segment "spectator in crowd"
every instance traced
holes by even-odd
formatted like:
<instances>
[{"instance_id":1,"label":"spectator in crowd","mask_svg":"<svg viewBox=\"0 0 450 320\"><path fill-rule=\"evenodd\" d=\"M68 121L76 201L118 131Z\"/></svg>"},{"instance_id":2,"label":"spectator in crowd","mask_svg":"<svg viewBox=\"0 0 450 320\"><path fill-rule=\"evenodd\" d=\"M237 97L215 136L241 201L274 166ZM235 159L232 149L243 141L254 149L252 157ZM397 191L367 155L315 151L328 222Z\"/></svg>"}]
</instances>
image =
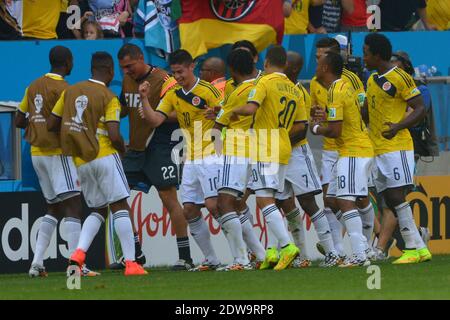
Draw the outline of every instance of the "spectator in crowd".
<instances>
[{"instance_id":1,"label":"spectator in crowd","mask_svg":"<svg viewBox=\"0 0 450 320\"><path fill-rule=\"evenodd\" d=\"M398 0L394 1L390 0L381 0L379 4L381 12L381 29L384 31L403 31L410 30L413 24L416 22L417 18L413 14L417 14L424 26L425 30L433 30L437 28L428 22L426 9L427 5L426 0Z\"/></svg>"},{"instance_id":2,"label":"spectator in crowd","mask_svg":"<svg viewBox=\"0 0 450 320\"><path fill-rule=\"evenodd\" d=\"M323 11L323 5L319 5L321 6L310 6L309 9L309 20L308 31L309 33L326 34L326 30L323 25L322 21Z\"/></svg>"},{"instance_id":3,"label":"spectator in crowd","mask_svg":"<svg viewBox=\"0 0 450 320\"><path fill-rule=\"evenodd\" d=\"M353 11L344 11L342 14L341 27L341 31L346 32L344 31L361 32L368 32L367 25L367 20L369 16L367 12L367 4L366 0L353 0Z\"/></svg>"},{"instance_id":4,"label":"spectator in crowd","mask_svg":"<svg viewBox=\"0 0 450 320\"><path fill-rule=\"evenodd\" d=\"M292 0L292 9L291 13L289 17L285 18L285 34L291 35L296 34L307 34L309 27L309 8L313 6L319 6L324 4L324 0Z\"/></svg>"},{"instance_id":5,"label":"spectator in crowd","mask_svg":"<svg viewBox=\"0 0 450 320\"><path fill-rule=\"evenodd\" d=\"M96 20L100 25L106 38L117 37L132 37L132 27L131 18L132 14L129 0L88 0L88 3L94 15Z\"/></svg>"},{"instance_id":6,"label":"spectator in crowd","mask_svg":"<svg viewBox=\"0 0 450 320\"><path fill-rule=\"evenodd\" d=\"M202 65L200 71L200 79L206 81L210 83L214 86L223 94L225 89L226 80L225 75L226 69L225 62L221 58L215 57L210 57L205 60Z\"/></svg>"},{"instance_id":7,"label":"spectator in crowd","mask_svg":"<svg viewBox=\"0 0 450 320\"><path fill-rule=\"evenodd\" d=\"M102 29L101 28L99 24L95 21L89 21L89 20L84 22L81 28L82 36L83 39L88 40L95 40L102 39L104 38Z\"/></svg>"},{"instance_id":8,"label":"spectator in crowd","mask_svg":"<svg viewBox=\"0 0 450 320\"><path fill-rule=\"evenodd\" d=\"M26 39L57 39L56 29L59 19L61 11L68 6L66 0L23 0L23 34Z\"/></svg>"},{"instance_id":9,"label":"spectator in crowd","mask_svg":"<svg viewBox=\"0 0 450 320\"><path fill-rule=\"evenodd\" d=\"M340 31L341 15L342 11L345 13L352 13L354 9L353 0L325 0L323 8L323 19L322 23L328 33L335 33Z\"/></svg>"},{"instance_id":10,"label":"spectator in crowd","mask_svg":"<svg viewBox=\"0 0 450 320\"><path fill-rule=\"evenodd\" d=\"M427 5L426 12L428 17L429 23L436 27L437 30L450 30L450 1L440 0L428 0Z\"/></svg>"},{"instance_id":11,"label":"spectator in crowd","mask_svg":"<svg viewBox=\"0 0 450 320\"><path fill-rule=\"evenodd\" d=\"M17 40L22 38L22 32L19 23L11 13L8 7L12 4L11 0L0 0L0 40Z\"/></svg>"}]
</instances>

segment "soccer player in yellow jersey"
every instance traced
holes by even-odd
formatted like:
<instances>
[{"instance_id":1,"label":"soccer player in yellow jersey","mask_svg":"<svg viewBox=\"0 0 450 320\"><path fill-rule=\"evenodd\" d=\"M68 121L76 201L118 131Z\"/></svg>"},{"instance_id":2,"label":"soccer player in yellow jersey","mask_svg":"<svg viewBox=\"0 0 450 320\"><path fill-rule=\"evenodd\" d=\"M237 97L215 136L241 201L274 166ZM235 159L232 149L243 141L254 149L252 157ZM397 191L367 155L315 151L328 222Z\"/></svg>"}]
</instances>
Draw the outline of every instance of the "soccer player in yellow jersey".
<instances>
[{"instance_id":1,"label":"soccer player in yellow jersey","mask_svg":"<svg viewBox=\"0 0 450 320\"><path fill-rule=\"evenodd\" d=\"M306 267L312 264L307 258L305 239L300 212L295 203L295 197L299 202L301 207L310 217L314 225L318 237L321 244L324 249L326 257L321 266L335 266L340 260L334 246L328 221L323 210L318 207L314 196L322 192L320 182L320 178L317 171L313 155L306 138L307 126L307 122L311 106L310 96L304 87L297 81L297 77L303 65L303 58L297 53L291 51L287 53L288 63L286 69L286 74L289 78L300 89L302 103L298 107L303 109L299 114L290 132L290 139L292 146L292 151L286 173L284 191L276 194L276 199L280 200L279 205L282 208L288 222L289 229L296 244L301 250L300 255L295 261L294 266ZM272 251L274 247L270 247Z\"/></svg>"},{"instance_id":2,"label":"soccer player in yellow jersey","mask_svg":"<svg viewBox=\"0 0 450 320\"><path fill-rule=\"evenodd\" d=\"M414 159L413 141L408 129L420 121L425 115L425 108L420 92L409 74L391 63L392 47L388 38L380 34L371 34L365 37L364 52L364 62L369 70L377 70L369 79L367 85L367 97L363 113L369 124L369 134L374 146L377 175L374 182L378 192L382 194L388 207L392 210L398 221L401 234L405 242L406 248L402 256L393 262L394 264L413 263L431 260L432 256L422 239L415 224L410 205L404 197L408 188L413 185ZM406 116L405 113L407 106L412 108L413 112Z\"/></svg>"},{"instance_id":3,"label":"soccer player in yellow jersey","mask_svg":"<svg viewBox=\"0 0 450 320\"><path fill-rule=\"evenodd\" d=\"M114 76L114 64L111 55L105 52L96 52L92 55L91 64L92 78L87 81L83 81L69 87L65 90L53 108L49 123L49 128L61 131L61 143L63 154L73 156L79 177L83 194L91 213L84 222L77 248L70 256L69 263L82 266L92 242L108 214L108 206L112 214L115 229L121 244L125 260L125 276L148 274L135 260L135 247L132 226L129 214L130 208L127 202L129 195L129 186L124 174L119 154L123 154L125 150L124 141L120 134L120 104L118 99L108 87Z\"/></svg>"},{"instance_id":4,"label":"soccer player in yellow jersey","mask_svg":"<svg viewBox=\"0 0 450 320\"><path fill-rule=\"evenodd\" d=\"M250 129L253 120L253 116L242 116L237 119L231 119L231 115L234 108L244 105L247 101L249 92L253 89L255 80L252 76L253 72L253 62L251 54L245 49L234 49L229 55L227 60L230 72L237 86L225 99L216 120L215 128L224 132L223 146L224 164L219 180L218 193L218 209L221 216L222 226L229 241L235 260L233 264L224 268L224 270L240 270L251 267L248 261L245 245L256 255L256 265L265 259L265 250L253 230L253 226L247 214L242 214L238 217L238 199L245 194L251 174L251 166L249 156L249 146L252 140ZM242 239L238 234L239 228L238 224L241 224Z\"/></svg>"},{"instance_id":5,"label":"soccer player in yellow jersey","mask_svg":"<svg viewBox=\"0 0 450 320\"><path fill-rule=\"evenodd\" d=\"M232 115L243 116L253 115L254 119L253 127L257 138L257 152L249 152L252 159L252 171L253 179L249 187L255 191L257 205L262 211L270 230L278 241L281 247L280 258L274 269L279 270L286 269L299 253L299 249L291 241L282 216L275 203L275 193L283 191L285 175L291 152L291 146L289 138L289 132L300 109L301 99L301 91L283 74L286 64L286 50L280 46L272 46L267 53L264 68L266 75L260 78L255 84L255 88L250 91L247 104L244 106L235 108ZM268 268L272 262L266 254L266 259L262 265L262 269Z\"/></svg>"},{"instance_id":6,"label":"soccer player in yellow jersey","mask_svg":"<svg viewBox=\"0 0 450 320\"><path fill-rule=\"evenodd\" d=\"M333 212L337 212L338 208L333 199L326 197L327 193L328 185L331 179L333 167L337 161L338 157L337 147L334 139L327 137L323 137L323 147L321 165L321 175L326 217L329 222L335 247L340 256L345 256L342 233L342 219L338 220ZM325 108L327 104L327 94L328 90L324 86L315 76L311 82L310 86L311 102L313 107L319 106ZM352 72L348 70L344 67L341 77L344 81L349 83L357 94L359 103L362 107L365 97L364 87L358 76ZM316 44L316 62L326 53L330 51L335 53L340 54L340 46L338 41L332 38L322 38ZM368 214L363 216L366 216L367 225L365 230L369 230L373 229L373 216L369 213L373 211L369 206ZM371 229L369 221L371 221L372 227ZM320 248L318 243L318 250Z\"/></svg>"},{"instance_id":7,"label":"soccer player in yellow jersey","mask_svg":"<svg viewBox=\"0 0 450 320\"><path fill-rule=\"evenodd\" d=\"M327 197L336 197L349 236L353 254L342 266L366 266L371 264L366 255L367 241L362 232L362 221L356 203L357 197L368 197L368 179L373 156L373 150L365 124L362 119L360 112L360 106L353 89L348 82L342 81L343 60L341 56L333 52L329 52L320 58L316 72L318 78L328 89L327 117L328 125L324 126L314 121L311 124L311 133L321 135L336 139L339 155L338 161L334 167L328 190Z\"/></svg>"},{"instance_id":8,"label":"soccer player in yellow jersey","mask_svg":"<svg viewBox=\"0 0 450 320\"><path fill-rule=\"evenodd\" d=\"M177 81L179 86L168 92L154 111L147 97L150 90L150 84L144 81L140 86L141 100L143 104L141 110L151 127L158 127L175 111L187 148L184 149L186 158L183 169L181 187L181 196L183 204L183 213L188 222L191 233L206 259L202 264L191 270L195 271L203 271L216 269L220 264L211 243L209 230L200 210L204 205L214 217L218 217L217 206L217 185L221 168L223 161L215 153L214 145L211 141L211 130L214 125L214 120L205 119L205 112L208 108L219 106L221 101L221 93L212 85L196 77L193 72L194 66L192 56L185 50L177 50L169 55L169 64L174 77ZM216 138L220 140L220 134Z\"/></svg>"}]
</instances>

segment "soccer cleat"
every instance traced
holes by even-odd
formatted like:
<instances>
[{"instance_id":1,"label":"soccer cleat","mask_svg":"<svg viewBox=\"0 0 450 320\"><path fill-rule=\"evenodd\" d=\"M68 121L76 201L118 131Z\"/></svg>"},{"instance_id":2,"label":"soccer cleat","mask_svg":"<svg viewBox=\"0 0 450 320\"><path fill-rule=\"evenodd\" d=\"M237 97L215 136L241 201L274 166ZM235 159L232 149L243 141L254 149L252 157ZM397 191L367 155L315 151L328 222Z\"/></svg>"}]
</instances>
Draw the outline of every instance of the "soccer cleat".
<instances>
[{"instance_id":1,"label":"soccer cleat","mask_svg":"<svg viewBox=\"0 0 450 320\"><path fill-rule=\"evenodd\" d=\"M48 273L46 272L45 267L37 264L32 264L29 271L29 275L31 278L38 277L48 277Z\"/></svg>"},{"instance_id":2,"label":"soccer cleat","mask_svg":"<svg viewBox=\"0 0 450 320\"><path fill-rule=\"evenodd\" d=\"M69 260L69 264L72 265L77 265L81 268L84 264L86 256L86 254L83 250L79 249L76 249L70 257Z\"/></svg>"},{"instance_id":3,"label":"soccer cleat","mask_svg":"<svg viewBox=\"0 0 450 320\"><path fill-rule=\"evenodd\" d=\"M312 264L311 260L307 259L301 259L298 255L292 262L290 266L292 268L307 268L311 266Z\"/></svg>"},{"instance_id":4,"label":"soccer cleat","mask_svg":"<svg viewBox=\"0 0 450 320\"><path fill-rule=\"evenodd\" d=\"M355 255L350 256L352 257L346 259L346 261L338 266L342 268L357 267L361 266L365 267L370 265L371 263L369 259L363 259L359 258Z\"/></svg>"},{"instance_id":5,"label":"soccer cleat","mask_svg":"<svg viewBox=\"0 0 450 320\"><path fill-rule=\"evenodd\" d=\"M280 250L280 258L277 264L274 268L274 270L278 271L286 269L291 263L299 254L300 252L299 248L292 243L290 243L285 247Z\"/></svg>"},{"instance_id":6,"label":"soccer cleat","mask_svg":"<svg viewBox=\"0 0 450 320\"><path fill-rule=\"evenodd\" d=\"M329 252L329 253L325 255L325 260L318 265L321 267L330 267L337 266L343 263L342 259L338 256L335 254L331 252Z\"/></svg>"},{"instance_id":7,"label":"soccer cleat","mask_svg":"<svg viewBox=\"0 0 450 320\"><path fill-rule=\"evenodd\" d=\"M419 249L417 250L420 258L419 262L427 262L432 260L432 255L428 248L424 247L426 248Z\"/></svg>"},{"instance_id":8,"label":"soccer cleat","mask_svg":"<svg viewBox=\"0 0 450 320\"><path fill-rule=\"evenodd\" d=\"M388 258L386 254L382 249L375 247L373 249L374 254L371 258L371 261L384 261L388 259Z\"/></svg>"},{"instance_id":9,"label":"soccer cleat","mask_svg":"<svg viewBox=\"0 0 450 320\"><path fill-rule=\"evenodd\" d=\"M193 272L204 271L211 271L215 270L220 267L220 263L216 264L212 264L208 261L206 260L199 265L188 270L189 271Z\"/></svg>"},{"instance_id":10,"label":"soccer cleat","mask_svg":"<svg viewBox=\"0 0 450 320\"><path fill-rule=\"evenodd\" d=\"M238 263L233 263L233 264L217 268L216 271L240 271L249 270L253 270L253 267L251 263L245 264L245 265Z\"/></svg>"},{"instance_id":11,"label":"soccer cleat","mask_svg":"<svg viewBox=\"0 0 450 320\"><path fill-rule=\"evenodd\" d=\"M261 264L259 269L261 270L272 269L278 263L279 259L278 252L276 248L268 248L266 251L266 255L264 260Z\"/></svg>"},{"instance_id":12,"label":"soccer cleat","mask_svg":"<svg viewBox=\"0 0 450 320\"><path fill-rule=\"evenodd\" d=\"M376 254L374 250L372 249L374 248L368 247L365 251L365 253L367 257L370 261L375 261L376 259Z\"/></svg>"},{"instance_id":13,"label":"soccer cleat","mask_svg":"<svg viewBox=\"0 0 450 320\"><path fill-rule=\"evenodd\" d=\"M419 227L418 230L422 239L426 246L428 246L428 243L431 237L429 229L425 227Z\"/></svg>"},{"instance_id":14,"label":"soccer cleat","mask_svg":"<svg viewBox=\"0 0 450 320\"><path fill-rule=\"evenodd\" d=\"M85 277L92 277L99 276L102 275L98 272L93 271L87 268L85 264L83 264L83 266L81 268L81 275Z\"/></svg>"},{"instance_id":15,"label":"soccer cleat","mask_svg":"<svg viewBox=\"0 0 450 320\"><path fill-rule=\"evenodd\" d=\"M419 263L420 261L420 256L418 251L414 249L410 250L403 250L403 253L401 257L400 257L391 263L393 264L410 264Z\"/></svg>"},{"instance_id":16,"label":"soccer cleat","mask_svg":"<svg viewBox=\"0 0 450 320\"><path fill-rule=\"evenodd\" d=\"M171 268L172 271L186 271L191 269L195 267L192 261L193 260L188 261L183 259L179 259Z\"/></svg>"},{"instance_id":17,"label":"soccer cleat","mask_svg":"<svg viewBox=\"0 0 450 320\"><path fill-rule=\"evenodd\" d=\"M126 263L124 275L126 276L130 276L147 275L148 273L141 265L134 261L127 260Z\"/></svg>"},{"instance_id":18,"label":"soccer cleat","mask_svg":"<svg viewBox=\"0 0 450 320\"><path fill-rule=\"evenodd\" d=\"M250 263L252 266L254 270L259 270L263 262L264 261L257 260L253 260L255 261L251 261Z\"/></svg>"},{"instance_id":19,"label":"soccer cleat","mask_svg":"<svg viewBox=\"0 0 450 320\"><path fill-rule=\"evenodd\" d=\"M138 257L136 254L135 259L135 261L142 266L144 266L146 263L146 259L145 255L144 255L141 250L141 253Z\"/></svg>"},{"instance_id":20,"label":"soccer cleat","mask_svg":"<svg viewBox=\"0 0 450 320\"><path fill-rule=\"evenodd\" d=\"M321 242L317 242L316 245L316 247L319 252L320 253L325 256L326 255L325 251L323 247L320 243Z\"/></svg>"}]
</instances>

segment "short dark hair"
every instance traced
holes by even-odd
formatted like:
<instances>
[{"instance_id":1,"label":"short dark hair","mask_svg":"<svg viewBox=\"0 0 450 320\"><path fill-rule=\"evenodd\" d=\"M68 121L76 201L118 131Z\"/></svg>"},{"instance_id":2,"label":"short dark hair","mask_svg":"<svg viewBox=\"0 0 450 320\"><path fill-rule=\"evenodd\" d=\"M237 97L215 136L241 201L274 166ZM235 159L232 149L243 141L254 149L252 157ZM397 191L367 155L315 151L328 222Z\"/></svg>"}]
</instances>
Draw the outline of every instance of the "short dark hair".
<instances>
[{"instance_id":1,"label":"short dark hair","mask_svg":"<svg viewBox=\"0 0 450 320\"><path fill-rule=\"evenodd\" d=\"M266 56L266 60L272 65L283 68L286 66L287 59L287 55L286 51L283 47L278 45L275 45L268 49Z\"/></svg>"},{"instance_id":2,"label":"short dark hair","mask_svg":"<svg viewBox=\"0 0 450 320\"><path fill-rule=\"evenodd\" d=\"M318 48L327 48L331 51L336 53L340 53L340 45L338 41L336 39L328 37L326 37L317 41L315 45L317 49Z\"/></svg>"},{"instance_id":3,"label":"short dark hair","mask_svg":"<svg viewBox=\"0 0 450 320\"><path fill-rule=\"evenodd\" d=\"M331 51L326 53L324 57L325 61L325 62L330 68L331 72L335 75L339 77L341 77L343 71L344 65L344 61L341 55Z\"/></svg>"},{"instance_id":4,"label":"short dark hair","mask_svg":"<svg viewBox=\"0 0 450 320\"><path fill-rule=\"evenodd\" d=\"M379 33L369 33L365 38L364 43L368 46L369 50L372 54L373 55L378 55L381 59L385 61L389 61L391 59L392 53L392 47L391 43L388 38L384 35Z\"/></svg>"},{"instance_id":5,"label":"short dark hair","mask_svg":"<svg viewBox=\"0 0 450 320\"><path fill-rule=\"evenodd\" d=\"M241 48L242 49L235 49L231 51L227 58L227 62L228 66L241 75L248 75L252 74L254 67L253 57L250 52L246 50Z\"/></svg>"},{"instance_id":6,"label":"short dark hair","mask_svg":"<svg viewBox=\"0 0 450 320\"><path fill-rule=\"evenodd\" d=\"M118 59L121 60L128 56L133 59L137 59L140 55L143 55L143 52L139 46L132 44L124 44L120 49L118 53Z\"/></svg>"},{"instance_id":7,"label":"short dark hair","mask_svg":"<svg viewBox=\"0 0 450 320\"><path fill-rule=\"evenodd\" d=\"M178 49L170 54L169 57L169 65L180 64L188 65L192 63L193 63L193 59L190 53L187 51L183 49Z\"/></svg>"},{"instance_id":8,"label":"short dark hair","mask_svg":"<svg viewBox=\"0 0 450 320\"><path fill-rule=\"evenodd\" d=\"M114 68L114 64L112 56L107 52L101 51L99 51L92 54L91 63L91 70L103 71L103 72L108 70L112 68Z\"/></svg>"},{"instance_id":9,"label":"short dark hair","mask_svg":"<svg viewBox=\"0 0 450 320\"><path fill-rule=\"evenodd\" d=\"M64 67L67 63L73 59L73 57L71 51L67 47L61 46L55 46L50 50L49 55L49 61L52 68L57 68Z\"/></svg>"},{"instance_id":10,"label":"short dark hair","mask_svg":"<svg viewBox=\"0 0 450 320\"><path fill-rule=\"evenodd\" d=\"M232 46L231 50L235 50L239 48L246 48L250 51L252 56L254 57L258 56L258 52L256 48L252 42L248 40L241 40L236 42L232 45Z\"/></svg>"}]
</instances>

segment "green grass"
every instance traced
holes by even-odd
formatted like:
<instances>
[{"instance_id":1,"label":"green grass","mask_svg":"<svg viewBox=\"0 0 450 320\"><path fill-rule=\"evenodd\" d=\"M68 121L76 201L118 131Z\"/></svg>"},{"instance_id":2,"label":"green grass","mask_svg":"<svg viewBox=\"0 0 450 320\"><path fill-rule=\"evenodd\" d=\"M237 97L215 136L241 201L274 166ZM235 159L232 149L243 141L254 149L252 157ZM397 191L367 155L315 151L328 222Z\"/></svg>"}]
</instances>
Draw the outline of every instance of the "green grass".
<instances>
[{"instance_id":1,"label":"green grass","mask_svg":"<svg viewBox=\"0 0 450 320\"><path fill-rule=\"evenodd\" d=\"M174 272L158 269L151 269L149 275L144 277L124 277L120 271L103 271L102 276L94 278L82 278L81 290L67 290L65 273L51 273L48 278L31 279L25 274L0 276L0 299L200 299L351 299L450 299L450 255L445 256L434 256L432 262L413 265L393 265L388 262L379 264L381 271L381 290L369 290L366 285L368 277L367 268L356 268L350 269L332 268L326 269L315 267L304 269L291 269L280 272L270 271L222 272Z\"/></svg>"}]
</instances>

